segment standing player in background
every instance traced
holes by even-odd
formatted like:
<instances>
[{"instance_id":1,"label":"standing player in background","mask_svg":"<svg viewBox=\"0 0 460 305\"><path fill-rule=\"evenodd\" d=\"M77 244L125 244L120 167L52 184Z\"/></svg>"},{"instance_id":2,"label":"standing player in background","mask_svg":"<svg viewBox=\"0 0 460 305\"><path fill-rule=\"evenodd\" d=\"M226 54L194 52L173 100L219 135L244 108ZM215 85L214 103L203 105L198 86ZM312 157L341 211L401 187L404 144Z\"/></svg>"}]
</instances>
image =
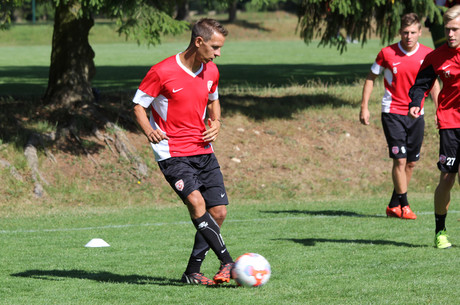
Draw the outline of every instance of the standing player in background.
<instances>
[{"instance_id":1,"label":"standing player in background","mask_svg":"<svg viewBox=\"0 0 460 305\"><path fill-rule=\"evenodd\" d=\"M418 40L421 35L421 25L418 16L412 12L402 16L400 30L400 42L387 46L380 51L366 79L363 89L360 116L361 124L369 125L370 114L368 108L368 104L373 88L375 79L383 72L384 78L385 93L382 99L381 120L389 150L389 156L393 159L392 178L394 188L392 196L386 210L387 217L396 217L406 219L416 219L416 215L410 208L407 197L408 186L416 163L419 159L423 139L425 122L423 115L414 120L408 114L410 100L408 96L409 90L414 83L417 73L425 57L432 49L419 43ZM431 91L432 98L436 106L440 86L437 82Z\"/></svg>"},{"instance_id":2,"label":"standing player in background","mask_svg":"<svg viewBox=\"0 0 460 305\"><path fill-rule=\"evenodd\" d=\"M411 99L409 115L415 118L420 117L420 111L423 107L423 98L425 94L439 77L443 83L443 87L439 95L439 101L436 113L440 138L439 160L437 164L440 171L440 179L434 195L435 227L435 246L441 249L450 248L451 244L448 240L445 224L447 213L450 203L450 193L459 172L460 152L460 37L460 4L448 9L443 16L445 33L447 42L428 55L425 60L418 74L414 85L410 90L409 94Z\"/></svg>"},{"instance_id":3,"label":"standing player in background","mask_svg":"<svg viewBox=\"0 0 460 305\"><path fill-rule=\"evenodd\" d=\"M151 145L160 169L171 186L187 207L192 221L197 231L190 259L181 281L190 284L212 285L229 281L233 262L220 233L220 228L227 214L228 199L219 165L213 151L211 142L215 141L219 133L221 112L218 91L219 71L212 61L219 56L228 31L214 19L202 19L193 26L190 44L184 52L172 56L153 66L142 81L133 100L135 118ZM214 251L221 263L220 269L212 279L205 277L200 271L201 264L210 248ZM207 130L204 121L207 112L209 117ZM146 111L150 111L150 121L147 116Z\"/></svg>"}]
</instances>

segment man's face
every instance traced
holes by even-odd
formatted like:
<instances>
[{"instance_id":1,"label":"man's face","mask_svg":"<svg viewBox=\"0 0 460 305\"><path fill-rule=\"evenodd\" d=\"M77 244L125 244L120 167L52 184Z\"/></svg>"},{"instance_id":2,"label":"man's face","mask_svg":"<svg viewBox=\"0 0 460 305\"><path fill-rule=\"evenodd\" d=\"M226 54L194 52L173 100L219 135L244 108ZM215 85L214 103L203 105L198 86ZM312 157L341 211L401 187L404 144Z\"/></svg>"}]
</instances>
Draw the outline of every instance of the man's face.
<instances>
[{"instance_id":1,"label":"man's face","mask_svg":"<svg viewBox=\"0 0 460 305\"><path fill-rule=\"evenodd\" d=\"M444 27L448 45L452 48L456 48L460 47L460 16L458 16L458 17L446 23Z\"/></svg>"},{"instance_id":2,"label":"man's face","mask_svg":"<svg viewBox=\"0 0 460 305\"><path fill-rule=\"evenodd\" d=\"M214 32L210 40L206 41L201 37L196 38L196 44L198 48L198 54L202 63L206 63L210 61L213 61L216 57L221 56L221 48L223 47L225 40L225 36L219 33Z\"/></svg>"},{"instance_id":3,"label":"man's face","mask_svg":"<svg viewBox=\"0 0 460 305\"><path fill-rule=\"evenodd\" d=\"M418 40L421 35L421 29L419 24L415 24L405 27L400 30L401 40L401 44L404 50L408 51L409 52L413 51L416 48Z\"/></svg>"}]
</instances>

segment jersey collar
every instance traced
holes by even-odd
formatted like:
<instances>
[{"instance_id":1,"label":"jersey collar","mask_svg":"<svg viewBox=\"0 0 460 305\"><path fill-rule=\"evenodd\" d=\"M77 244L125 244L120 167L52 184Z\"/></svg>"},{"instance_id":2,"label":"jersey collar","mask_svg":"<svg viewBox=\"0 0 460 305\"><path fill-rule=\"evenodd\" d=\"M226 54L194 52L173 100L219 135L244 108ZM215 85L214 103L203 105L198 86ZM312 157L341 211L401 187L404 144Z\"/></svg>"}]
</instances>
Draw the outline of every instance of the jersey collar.
<instances>
[{"instance_id":1,"label":"jersey collar","mask_svg":"<svg viewBox=\"0 0 460 305\"><path fill-rule=\"evenodd\" d=\"M399 49L407 56L410 56L416 53L418 50L420 46L421 45L417 42L416 48L411 52L407 52L401 45L401 41L399 41L398 44Z\"/></svg>"},{"instance_id":2,"label":"jersey collar","mask_svg":"<svg viewBox=\"0 0 460 305\"><path fill-rule=\"evenodd\" d=\"M194 77L195 77L201 73L203 69L203 65L202 63L200 67L195 74L194 72L193 72L189 69L183 65L180 59L179 54L183 53L181 52L177 54L176 55L176 61L179 66L187 73L191 76Z\"/></svg>"}]
</instances>

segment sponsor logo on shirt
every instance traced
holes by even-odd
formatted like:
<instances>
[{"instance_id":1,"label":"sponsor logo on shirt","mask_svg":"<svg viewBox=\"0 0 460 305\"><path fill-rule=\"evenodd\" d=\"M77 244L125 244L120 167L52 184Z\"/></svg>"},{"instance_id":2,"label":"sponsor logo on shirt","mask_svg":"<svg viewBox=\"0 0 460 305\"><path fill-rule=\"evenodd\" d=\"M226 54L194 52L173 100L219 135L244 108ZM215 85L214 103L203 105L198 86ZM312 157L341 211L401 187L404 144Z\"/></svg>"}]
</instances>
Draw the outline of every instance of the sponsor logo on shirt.
<instances>
[{"instance_id":1,"label":"sponsor logo on shirt","mask_svg":"<svg viewBox=\"0 0 460 305\"><path fill-rule=\"evenodd\" d=\"M179 92L180 91L184 89L182 88L178 88L180 89L173 89L172 92L175 93Z\"/></svg>"}]
</instances>

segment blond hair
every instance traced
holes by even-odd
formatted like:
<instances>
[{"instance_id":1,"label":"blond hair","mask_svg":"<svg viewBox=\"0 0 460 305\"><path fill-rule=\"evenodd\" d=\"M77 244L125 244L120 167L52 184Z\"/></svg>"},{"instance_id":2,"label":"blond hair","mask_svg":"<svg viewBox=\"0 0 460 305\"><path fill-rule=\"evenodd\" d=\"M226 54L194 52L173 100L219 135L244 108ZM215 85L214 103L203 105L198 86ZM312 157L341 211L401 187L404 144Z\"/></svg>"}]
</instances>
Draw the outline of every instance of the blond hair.
<instances>
[{"instance_id":1,"label":"blond hair","mask_svg":"<svg viewBox=\"0 0 460 305\"><path fill-rule=\"evenodd\" d=\"M453 20L460 16L460 5L455 5L447 10L444 14L443 16L444 24L448 23L448 22Z\"/></svg>"}]
</instances>

